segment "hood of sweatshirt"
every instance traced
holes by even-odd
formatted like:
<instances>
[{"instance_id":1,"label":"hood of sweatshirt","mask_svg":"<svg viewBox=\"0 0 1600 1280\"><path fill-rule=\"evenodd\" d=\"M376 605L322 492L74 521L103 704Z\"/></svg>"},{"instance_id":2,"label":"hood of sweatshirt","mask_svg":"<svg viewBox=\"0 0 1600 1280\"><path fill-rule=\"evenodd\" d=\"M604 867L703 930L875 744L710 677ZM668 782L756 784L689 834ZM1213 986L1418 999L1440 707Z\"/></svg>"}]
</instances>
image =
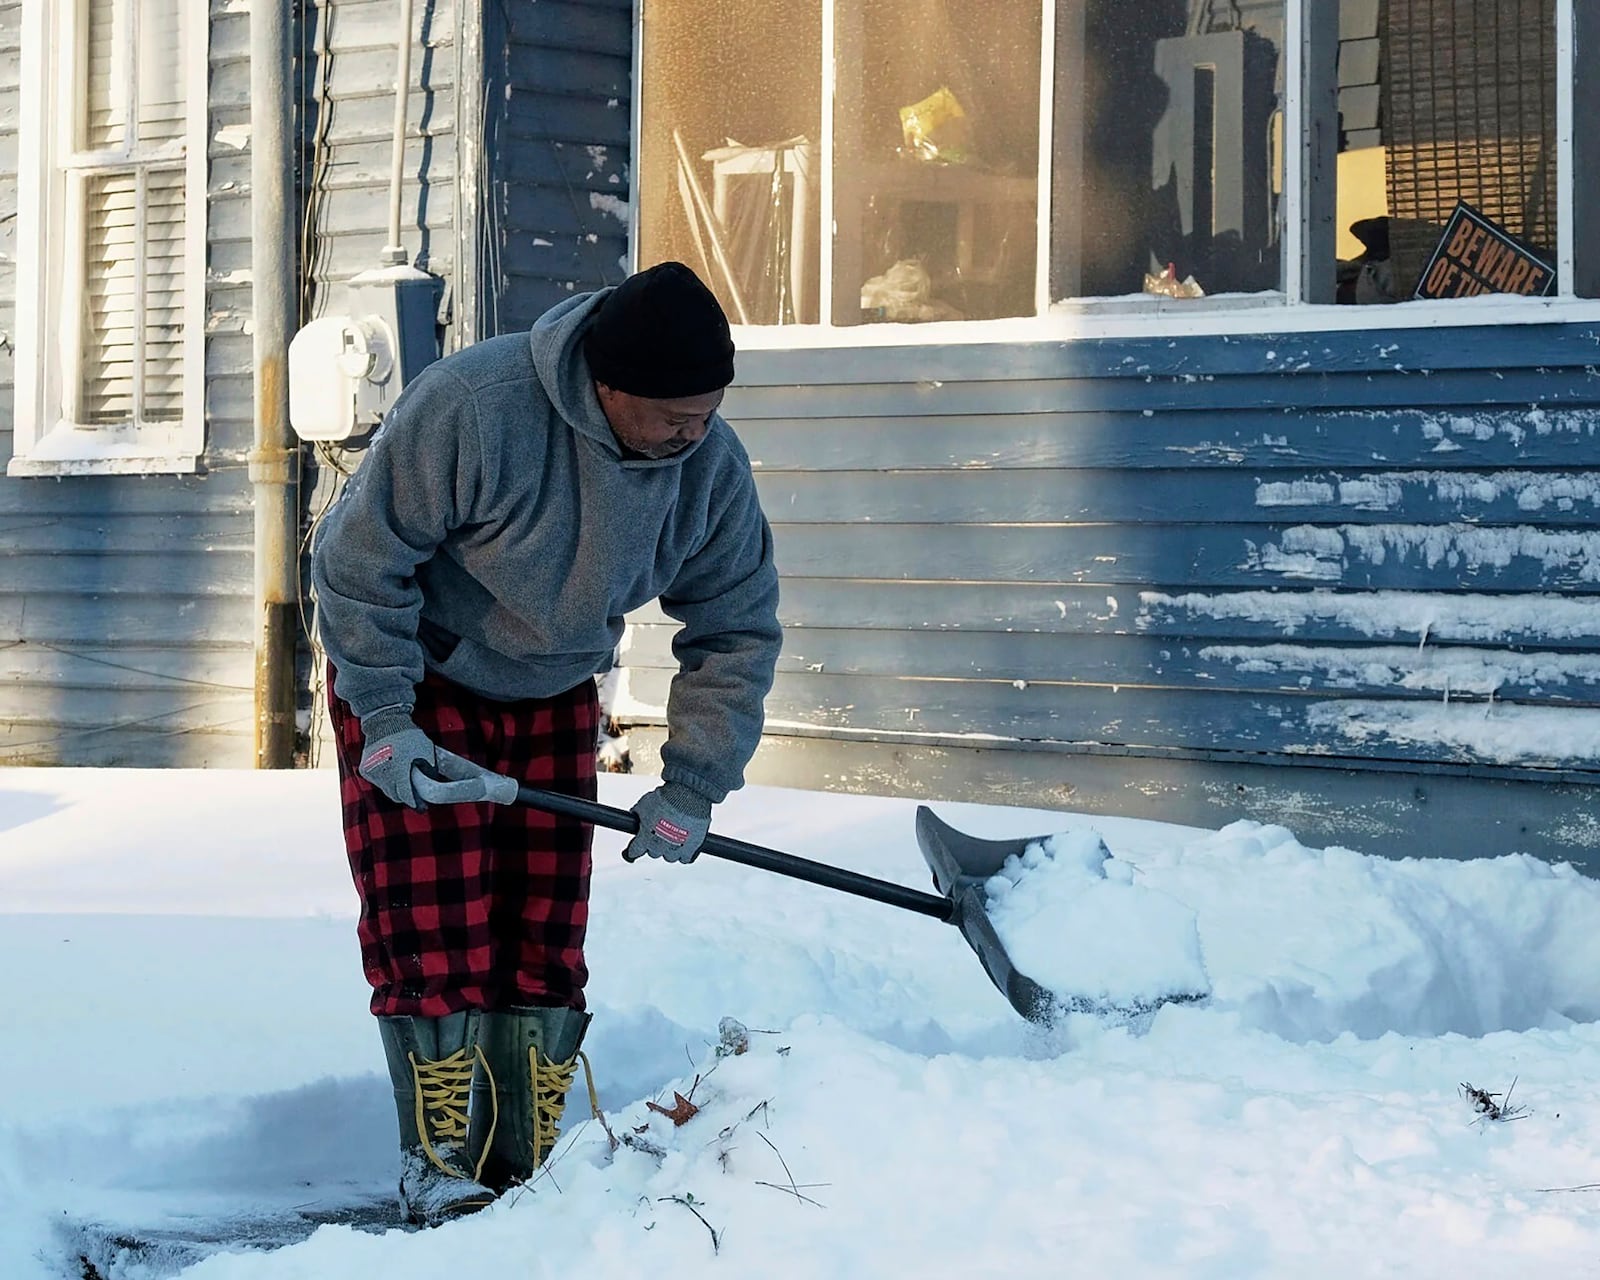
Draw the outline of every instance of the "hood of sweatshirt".
<instances>
[{"instance_id":1,"label":"hood of sweatshirt","mask_svg":"<svg viewBox=\"0 0 1600 1280\"><path fill-rule=\"evenodd\" d=\"M596 309L613 290L609 288L573 297L544 312L529 333L534 368L558 416L572 427L577 434L628 468L652 468L677 466L699 449L711 432L672 455L658 459L638 457L626 454L611 428L598 399L593 378L582 350L582 339Z\"/></svg>"}]
</instances>

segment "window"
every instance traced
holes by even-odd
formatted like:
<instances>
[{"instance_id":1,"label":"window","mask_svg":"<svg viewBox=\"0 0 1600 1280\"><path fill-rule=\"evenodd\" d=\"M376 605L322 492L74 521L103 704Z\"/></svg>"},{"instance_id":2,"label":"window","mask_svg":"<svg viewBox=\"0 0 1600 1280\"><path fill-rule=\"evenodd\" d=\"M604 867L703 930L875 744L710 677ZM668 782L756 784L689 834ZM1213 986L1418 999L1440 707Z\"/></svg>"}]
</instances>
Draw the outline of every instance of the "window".
<instances>
[{"instance_id":1,"label":"window","mask_svg":"<svg viewBox=\"0 0 1600 1280\"><path fill-rule=\"evenodd\" d=\"M1177 328L1274 327L1301 327L1370 325L1351 308L1392 303L1384 323L1469 323L1492 318L1455 300L1493 292L1493 319L1549 317L1549 308L1588 295L1600 268L1573 225L1600 196L1582 176L1589 142L1564 125L1586 83L1576 72L1574 0L714 0L696 5L643 0L639 104L639 262L678 258L699 269L740 325L872 332L871 325L951 321L1012 322L1008 333L1059 336L1064 316L1134 331L1153 318Z\"/></svg>"},{"instance_id":2,"label":"window","mask_svg":"<svg viewBox=\"0 0 1600 1280\"><path fill-rule=\"evenodd\" d=\"M10 475L193 471L203 446L206 22L205 8L179 0L24 0L22 64L42 69L42 90L22 96L19 163L19 242L39 246L19 263L15 453L8 465Z\"/></svg>"},{"instance_id":3,"label":"window","mask_svg":"<svg viewBox=\"0 0 1600 1280\"><path fill-rule=\"evenodd\" d=\"M1556 0L1340 0L1336 63L1338 119L1336 278L1338 301L1361 304L1411 299L1459 200L1464 201L1537 258L1553 265L1557 251ZM1493 278L1501 261L1509 284L1513 262L1498 254L1483 273Z\"/></svg>"},{"instance_id":4,"label":"window","mask_svg":"<svg viewBox=\"0 0 1600 1280\"><path fill-rule=\"evenodd\" d=\"M1282 289L1282 131L1285 78L1285 1L1131 4L1118 0L1071 0L1058 6L1055 63L1055 151L1051 274L1053 298L1117 297L1257 293Z\"/></svg>"}]
</instances>

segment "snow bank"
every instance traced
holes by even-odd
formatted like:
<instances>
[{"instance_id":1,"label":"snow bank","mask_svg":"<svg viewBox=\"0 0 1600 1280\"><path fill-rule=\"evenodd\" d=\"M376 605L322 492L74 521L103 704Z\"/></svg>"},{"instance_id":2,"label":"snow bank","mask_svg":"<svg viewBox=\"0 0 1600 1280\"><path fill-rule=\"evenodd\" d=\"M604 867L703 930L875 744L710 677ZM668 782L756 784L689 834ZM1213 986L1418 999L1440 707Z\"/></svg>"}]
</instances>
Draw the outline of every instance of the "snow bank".
<instances>
[{"instance_id":1,"label":"snow bank","mask_svg":"<svg viewBox=\"0 0 1600 1280\"><path fill-rule=\"evenodd\" d=\"M1212 1280L1408 1275L1493 1280L1587 1273L1600 1253L1599 1193L1600 1124L1600 885L1529 858L1380 861L1346 849L1305 849L1286 828L1243 821L1213 832L1133 821L950 804L935 807L952 825L988 839L1057 836L1054 875L1090 883L1096 833L1110 850L1097 891L1161 896L1196 930L1213 994L1203 1005L1163 1007L1140 1033L1076 1017L1047 1034L1016 1019L954 931L928 919L703 858L690 867L621 863L621 837L599 836L589 959L593 1060L617 1150L578 1098L549 1179L477 1216L427 1234L366 1234L332 1226L285 1250L122 1259L117 1279L282 1280L353 1276L431 1280L465 1261L481 1276L698 1279L714 1269L764 1277L1059 1274ZM175 1229L325 1196L383 1194L394 1180L394 1123L361 982L332 776L0 770L0 966L30 979L8 989L14 1040L0 1114L0 1274L11 1280L79 1278L74 1252L92 1223ZM748 789L718 811L726 833L925 888L906 801ZM1460 1086L1503 1092L1513 1083L1526 1117L1494 1125L1473 1111ZM748 1053L717 1056L724 1015L749 1027ZM602 799L626 806L651 779L602 777ZM1119 931L1107 912L1081 935L1104 944Z\"/></svg>"},{"instance_id":2,"label":"snow bank","mask_svg":"<svg viewBox=\"0 0 1600 1280\"><path fill-rule=\"evenodd\" d=\"M1288 1040L1328 1040L1347 1033L1358 1037L1462 1035L1558 1026L1600 1018L1600 882L1519 854L1476 862L1423 857L1389 861L1338 848L1307 850L1285 828L1245 821L1138 861L1150 885L1196 908L1217 1011Z\"/></svg>"}]
</instances>

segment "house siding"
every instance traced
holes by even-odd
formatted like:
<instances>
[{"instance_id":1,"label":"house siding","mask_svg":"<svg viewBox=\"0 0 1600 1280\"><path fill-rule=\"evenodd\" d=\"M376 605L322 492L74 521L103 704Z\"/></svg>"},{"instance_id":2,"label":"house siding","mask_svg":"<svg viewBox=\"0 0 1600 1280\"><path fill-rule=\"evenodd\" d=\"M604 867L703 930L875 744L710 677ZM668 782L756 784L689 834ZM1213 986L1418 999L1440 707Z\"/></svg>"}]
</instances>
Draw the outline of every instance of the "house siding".
<instances>
[{"instance_id":1,"label":"house siding","mask_svg":"<svg viewBox=\"0 0 1600 1280\"><path fill-rule=\"evenodd\" d=\"M301 108L302 188L313 233L309 258L301 263L304 319L340 312L346 300L344 286L357 273L379 267L387 240L397 53L396 7L391 0L317 0L309 8L297 34L302 70L297 87ZM414 8L402 191L401 241L411 264L440 278L453 294L459 286L456 237L457 5L436 0L418 0Z\"/></svg>"},{"instance_id":2,"label":"house siding","mask_svg":"<svg viewBox=\"0 0 1600 1280\"><path fill-rule=\"evenodd\" d=\"M748 447L776 540L787 641L767 709L770 740L751 775L769 781L916 790L918 772L944 774L947 794L1217 822L1217 804L1270 820L1287 787L1303 798L1297 828L1337 835L1349 794L1331 780L1353 770L1396 787L1492 778L1547 812L1516 838L1543 851L1600 841L1578 818L1600 764L1600 377L1590 363L1600 329L1568 325L1035 344L744 353L724 410ZM658 725L673 667L668 620L650 611L634 626L624 658L629 719ZM1178 763L1208 766L1204 787L1152 782ZM1396 848L1424 826L1415 814L1384 827ZM1280 780L1253 805L1237 798L1270 775ZM1484 852L1492 829L1480 822L1465 846Z\"/></svg>"},{"instance_id":3,"label":"house siding","mask_svg":"<svg viewBox=\"0 0 1600 1280\"><path fill-rule=\"evenodd\" d=\"M486 294L484 334L524 331L548 308L572 295L619 283L627 272L633 6L631 0L542 1L538 3L488 7L485 16L486 69L484 150L491 177L486 193L482 277Z\"/></svg>"},{"instance_id":4,"label":"house siding","mask_svg":"<svg viewBox=\"0 0 1600 1280\"><path fill-rule=\"evenodd\" d=\"M252 761L253 663L251 650L252 544L251 498L246 459L252 438L248 130L249 120L248 11L234 0L211 3L206 376L207 444L195 476L0 478L0 629L0 764L244 766ZM0 5L0 202L15 209L20 5ZM0 225L0 328L9 333L15 318L14 219ZM9 345L0 346L0 454L10 454L13 374Z\"/></svg>"}]
</instances>

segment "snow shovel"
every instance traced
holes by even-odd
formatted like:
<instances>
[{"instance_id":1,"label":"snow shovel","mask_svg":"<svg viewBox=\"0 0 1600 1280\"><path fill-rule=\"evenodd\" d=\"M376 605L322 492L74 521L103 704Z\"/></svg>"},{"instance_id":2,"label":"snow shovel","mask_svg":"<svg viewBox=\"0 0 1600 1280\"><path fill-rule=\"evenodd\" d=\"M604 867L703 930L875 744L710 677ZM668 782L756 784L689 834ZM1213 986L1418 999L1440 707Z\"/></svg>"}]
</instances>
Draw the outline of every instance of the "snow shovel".
<instances>
[{"instance_id":1,"label":"snow shovel","mask_svg":"<svg viewBox=\"0 0 1600 1280\"><path fill-rule=\"evenodd\" d=\"M1084 1012L1124 1019L1138 1018L1163 1003L1193 1001L1201 996L1181 994L1130 1004L1076 994L1049 991L1014 966L987 912L985 880L998 872L1009 856L1020 855L1034 840L987 841L967 836L941 821L925 807L917 808L916 837L939 894L930 894L840 868L717 834L709 834L700 848L705 854L925 915L955 925L977 956L988 976L1017 1012L1032 1022L1048 1025L1065 1012ZM640 822L634 813L563 794L523 786L517 791L520 804L627 834L636 834Z\"/></svg>"}]
</instances>

